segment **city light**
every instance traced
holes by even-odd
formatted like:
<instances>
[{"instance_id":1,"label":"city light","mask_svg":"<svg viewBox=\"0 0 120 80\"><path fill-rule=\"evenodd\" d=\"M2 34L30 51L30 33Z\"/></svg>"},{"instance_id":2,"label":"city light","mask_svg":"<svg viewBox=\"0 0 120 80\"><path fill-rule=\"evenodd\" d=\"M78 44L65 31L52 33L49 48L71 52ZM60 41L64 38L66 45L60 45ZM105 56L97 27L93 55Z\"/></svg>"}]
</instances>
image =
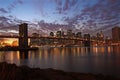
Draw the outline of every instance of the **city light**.
<instances>
[{"instance_id":1,"label":"city light","mask_svg":"<svg viewBox=\"0 0 120 80\"><path fill-rule=\"evenodd\" d=\"M1 44L0 45L3 46L18 46L18 40L14 39L12 39L8 38L10 39L5 39L0 42Z\"/></svg>"}]
</instances>

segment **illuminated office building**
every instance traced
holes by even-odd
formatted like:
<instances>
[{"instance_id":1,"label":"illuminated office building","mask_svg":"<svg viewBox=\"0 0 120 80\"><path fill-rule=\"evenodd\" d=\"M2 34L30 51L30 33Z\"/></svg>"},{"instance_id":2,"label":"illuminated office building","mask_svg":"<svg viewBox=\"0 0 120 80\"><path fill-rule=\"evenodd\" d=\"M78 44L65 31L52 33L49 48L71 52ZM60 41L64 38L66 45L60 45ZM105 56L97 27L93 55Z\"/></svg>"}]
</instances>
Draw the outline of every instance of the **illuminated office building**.
<instances>
[{"instance_id":1,"label":"illuminated office building","mask_svg":"<svg viewBox=\"0 0 120 80\"><path fill-rule=\"evenodd\" d=\"M115 27L113 28L112 29L112 38L115 42L116 41L120 40L120 27Z\"/></svg>"}]
</instances>

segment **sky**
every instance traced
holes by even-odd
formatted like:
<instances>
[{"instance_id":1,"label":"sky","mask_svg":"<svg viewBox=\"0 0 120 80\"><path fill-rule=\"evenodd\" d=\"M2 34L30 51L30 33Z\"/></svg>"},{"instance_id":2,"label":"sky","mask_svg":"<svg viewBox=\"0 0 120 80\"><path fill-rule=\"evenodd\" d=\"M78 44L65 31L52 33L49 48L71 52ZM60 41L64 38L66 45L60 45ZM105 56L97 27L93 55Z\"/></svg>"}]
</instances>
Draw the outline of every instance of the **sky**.
<instances>
[{"instance_id":1,"label":"sky","mask_svg":"<svg viewBox=\"0 0 120 80\"><path fill-rule=\"evenodd\" d=\"M112 28L116 26L120 26L120 1L118 0L0 0L0 34L14 34L18 33L18 27L17 25L22 23L25 22L29 24L29 33L39 32L40 34L47 33L47 34L52 31L54 31L54 32L60 29L61 28L66 31L68 29L72 29L74 33L75 32L78 32L89 33L93 35L96 33L100 32L101 30L105 33L103 34L110 35L108 32L110 33Z\"/></svg>"}]
</instances>

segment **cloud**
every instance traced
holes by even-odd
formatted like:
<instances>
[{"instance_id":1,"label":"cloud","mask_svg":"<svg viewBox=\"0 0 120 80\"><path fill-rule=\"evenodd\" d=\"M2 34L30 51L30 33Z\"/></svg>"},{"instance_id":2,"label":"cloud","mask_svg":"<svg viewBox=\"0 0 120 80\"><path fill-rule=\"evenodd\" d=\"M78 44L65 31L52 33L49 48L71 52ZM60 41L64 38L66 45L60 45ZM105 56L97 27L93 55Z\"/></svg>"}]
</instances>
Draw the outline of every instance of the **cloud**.
<instances>
[{"instance_id":1,"label":"cloud","mask_svg":"<svg viewBox=\"0 0 120 80\"><path fill-rule=\"evenodd\" d=\"M56 11L60 14L61 14L65 13L71 9L77 4L78 0L54 0L54 1L56 5Z\"/></svg>"},{"instance_id":2,"label":"cloud","mask_svg":"<svg viewBox=\"0 0 120 80\"><path fill-rule=\"evenodd\" d=\"M69 24L74 24L78 27L81 25L85 27L81 29L90 29L95 31L96 29L99 30L102 28L106 29L110 27L116 26L120 24L120 14L119 16L120 10L120 1L118 0L98 0L97 2L92 5L87 6L89 5L84 6L84 7L79 14L75 15L72 17L64 17L63 20Z\"/></svg>"},{"instance_id":3,"label":"cloud","mask_svg":"<svg viewBox=\"0 0 120 80\"><path fill-rule=\"evenodd\" d=\"M76 4L77 6L79 1L77 0L33 0L32 2L35 8L36 10L37 8L37 12L38 10L43 17L48 16L49 16L49 14L46 10L47 8L47 11L49 7L46 7L49 5L50 7L50 5L55 7L53 8L52 6L52 9L50 13L55 14L60 14L67 15L72 8L76 8L77 7Z\"/></svg>"},{"instance_id":4,"label":"cloud","mask_svg":"<svg viewBox=\"0 0 120 80\"><path fill-rule=\"evenodd\" d=\"M103 1L99 0L98 3L97 3L94 5L90 7L86 7L86 8L82 10L82 14L80 15L88 15L90 18L102 20L107 20L111 18L112 20L112 18L116 18L120 16L119 15L120 9L119 11L120 5L118 4L120 4L119 0L113 0L115 1L111 0L105 0Z\"/></svg>"},{"instance_id":5,"label":"cloud","mask_svg":"<svg viewBox=\"0 0 120 80\"><path fill-rule=\"evenodd\" d=\"M21 23L21 20L17 19L12 16L6 16L8 17L4 16L0 16L0 34L8 35L13 34L17 34L18 32L18 28L19 30L18 25L19 24ZM23 20L22 22L24 22Z\"/></svg>"},{"instance_id":6,"label":"cloud","mask_svg":"<svg viewBox=\"0 0 120 80\"><path fill-rule=\"evenodd\" d=\"M32 1L35 7L35 8L39 9L39 10L44 17L47 13L46 12L48 11L45 10L48 3L50 4L48 5L55 5L54 8L55 10L52 10L54 14L55 13L59 14L63 14L67 13L68 9L69 10L77 4L78 0L36 0ZM57 11L55 12L53 11Z\"/></svg>"},{"instance_id":7,"label":"cloud","mask_svg":"<svg viewBox=\"0 0 120 80\"><path fill-rule=\"evenodd\" d=\"M7 22L10 20L10 19L6 17L2 16L0 16L0 28L3 27L11 25Z\"/></svg>"},{"instance_id":8,"label":"cloud","mask_svg":"<svg viewBox=\"0 0 120 80\"><path fill-rule=\"evenodd\" d=\"M23 4L23 0L15 0L14 2L9 5L7 9L8 9L9 13L10 12L15 8L16 8L17 5L22 4Z\"/></svg>"},{"instance_id":9,"label":"cloud","mask_svg":"<svg viewBox=\"0 0 120 80\"><path fill-rule=\"evenodd\" d=\"M51 4L52 2L52 0L32 0L32 3L35 9L36 11L37 9L37 13L42 15L42 17L46 17L48 14L46 10L45 9L48 3Z\"/></svg>"},{"instance_id":10,"label":"cloud","mask_svg":"<svg viewBox=\"0 0 120 80\"><path fill-rule=\"evenodd\" d=\"M62 12L62 7L63 1L61 0L55 0L56 5L56 9L60 15Z\"/></svg>"},{"instance_id":11,"label":"cloud","mask_svg":"<svg viewBox=\"0 0 120 80\"><path fill-rule=\"evenodd\" d=\"M33 3L36 9L40 11L40 14L44 16L49 15L45 9L49 1L49 5L54 4L55 4L53 12L56 14L58 14L62 15L63 19L62 17L61 21L64 21L62 22L67 23L67 25L62 25L55 23L59 20L57 20L53 23L52 24L46 23L43 21L38 22L37 26L32 24L33 27L34 25L34 30L32 27L31 32L32 30L37 31L39 28L43 33L45 30L48 31L48 32L53 30L54 31L59 29L60 27L65 26L64 30L69 28L74 29L78 29L84 32L85 31L89 32L102 30L105 29L107 30L110 26L111 29L112 27L120 24L120 1L118 0L100 0L94 1L96 0L91 0L92 2L91 2L88 0L33 0ZM9 19L11 18L4 17L0 17L0 21L5 22L1 24L0 24L1 26L5 24L11 25L13 22L17 23L24 22L16 19L10 20ZM23 1L21 0L15 0L9 7L11 12L18 4L23 4ZM5 9L0 8L0 12L4 13L9 11L3 10ZM84 5L82 9L79 5L83 4L84 2ZM70 14L70 15L67 13L72 13L73 12L76 14ZM11 23L10 22L7 21L11 21ZM63 14L65 14L66 12L66 15ZM92 3L92 5L90 4ZM43 32L42 30L43 28Z\"/></svg>"},{"instance_id":12,"label":"cloud","mask_svg":"<svg viewBox=\"0 0 120 80\"><path fill-rule=\"evenodd\" d=\"M64 6L63 7L63 11L65 11L69 9L70 7L70 0L65 0Z\"/></svg>"},{"instance_id":13,"label":"cloud","mask_svg":"<svg viewBox=\"0 0 120 80\"><path fill-rule=\"evenodd\" d=\"M0 13L8 13L8 11L3 8L0 8Z\"/></svg>"}]
</instances>

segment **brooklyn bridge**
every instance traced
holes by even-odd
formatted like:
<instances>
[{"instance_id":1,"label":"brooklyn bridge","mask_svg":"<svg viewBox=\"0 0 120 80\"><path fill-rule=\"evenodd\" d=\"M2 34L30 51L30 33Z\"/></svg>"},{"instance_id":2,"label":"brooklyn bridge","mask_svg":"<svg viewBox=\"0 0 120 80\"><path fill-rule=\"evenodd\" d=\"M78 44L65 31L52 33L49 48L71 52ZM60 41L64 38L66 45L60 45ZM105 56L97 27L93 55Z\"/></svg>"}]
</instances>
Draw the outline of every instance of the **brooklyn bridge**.
<instances>
[{"instance_id":1,"label":"brooklyn bridge","mask_svg":"<svg viewBox=\"0 0 120 80\"><path fill-rule=\"evenodd\" d=\"M28 39L44 39L56 41L60 43L66 44L64 43L73 44L75 45L75 44L79 45L81 43L85 46L89 46L93 43L96 42L97 43L102 41L97 41L92 39L89 37L85 38L81 38L73 37L74 38L68 37L56 37L46 36L48 37L44 36L28 36L28 24L24 23L22 24L20 24L19 27L19 36L15 36L14 34L14 36L10 35L0 35L0 38L14 38L18 39L19 43L19 47L22 48L27 48L29 46L28 43Z\"/></svg>"}]
</instances>

